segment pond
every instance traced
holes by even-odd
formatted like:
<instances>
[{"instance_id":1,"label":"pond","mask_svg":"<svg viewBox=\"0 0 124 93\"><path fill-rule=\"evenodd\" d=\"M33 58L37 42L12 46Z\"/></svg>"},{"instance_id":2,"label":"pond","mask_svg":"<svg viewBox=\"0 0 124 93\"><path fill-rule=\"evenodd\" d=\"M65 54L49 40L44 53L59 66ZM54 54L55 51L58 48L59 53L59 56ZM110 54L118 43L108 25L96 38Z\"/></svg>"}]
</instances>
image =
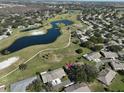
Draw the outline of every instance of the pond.
<instances>
[{"instance_id":1,"label":"pond","mask_svg":"<svg viewBox=\"0 0 124 93\"><path fill-rule=\"evenodd\" d=\"M46 34L33 36L25 36L18 39L7 48L2 51L6 51L4 50L11 52L9 53L15 52L24 48L34 45L44 44L48 44L54 42L61 34L60 29L56 28L58 27L57 24L62 23L66 25L66 26L69 25L70 25L74 22L67 20L60 20L52 22L51 21L52 28L48 30L48 32Z\"/></svg>"}]
</instances>

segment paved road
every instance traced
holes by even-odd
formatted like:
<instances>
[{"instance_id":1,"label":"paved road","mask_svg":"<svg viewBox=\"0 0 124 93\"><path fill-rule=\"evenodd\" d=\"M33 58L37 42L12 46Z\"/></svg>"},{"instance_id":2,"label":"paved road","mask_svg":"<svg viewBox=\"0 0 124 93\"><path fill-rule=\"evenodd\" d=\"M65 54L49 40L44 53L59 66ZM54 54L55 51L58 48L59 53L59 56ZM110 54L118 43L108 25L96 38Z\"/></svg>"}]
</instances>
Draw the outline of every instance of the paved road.
<instances>
[{"instance_id":1,"label":"paved road","mask_svg":"<svg viewBox=\"0 0 124 93\"><path fill-rule=\"evenodd\" d=\"M14 83L15 84L11 84L10 89L11 87L11 92L25 92L27 86L31 83L33 83L31 82L37 78L38 77L32 77L27 79Z\"/></svg>"}]
</instances>

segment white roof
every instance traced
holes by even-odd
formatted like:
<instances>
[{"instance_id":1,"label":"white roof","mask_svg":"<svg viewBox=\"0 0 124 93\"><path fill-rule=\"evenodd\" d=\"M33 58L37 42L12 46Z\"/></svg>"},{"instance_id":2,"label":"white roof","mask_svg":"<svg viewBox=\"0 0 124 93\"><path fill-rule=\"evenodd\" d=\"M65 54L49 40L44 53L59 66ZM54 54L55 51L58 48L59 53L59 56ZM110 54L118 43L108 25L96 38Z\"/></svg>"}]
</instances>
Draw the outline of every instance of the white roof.
<instances>
[{"instance_id":1,"label":"white roof","mask_svg":"<svg viewBox=\"0 0 124 93\"><path fill-rule=\"evenodd\" d=\"M83 56L88 59L90 61L94 60L92 61L100 60L101 54L98 52L92 52L94 53L90 53Z\"/></svg>"}]
</instances>

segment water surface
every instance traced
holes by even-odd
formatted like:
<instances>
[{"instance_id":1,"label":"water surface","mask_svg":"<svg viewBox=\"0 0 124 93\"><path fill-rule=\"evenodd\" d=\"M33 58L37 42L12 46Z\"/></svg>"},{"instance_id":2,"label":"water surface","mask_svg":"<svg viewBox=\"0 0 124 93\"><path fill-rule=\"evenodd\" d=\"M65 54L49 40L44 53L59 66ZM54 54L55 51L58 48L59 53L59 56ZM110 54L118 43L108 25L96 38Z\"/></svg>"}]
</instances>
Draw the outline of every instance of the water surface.
<instances>
[{"instance_id":1,"label":"water surface","mask_svg":"<svg viewBox=\"0 0 124 93\"><path fill-rule=\"evenodd\" d=\"M60 28L59 30L57 24L62 23L66 25L67 27L67 25L71 25L72 23L72 21L66 20L60 20L52 22L51 21L52 28L48 30L48 32L46 34L33 36L25 36L18 39L7 48L3 50L5 50L9 51L11 53L22 49L33 45L48 44L53 42L61 35Z\"/></svg>"}]
</instances>

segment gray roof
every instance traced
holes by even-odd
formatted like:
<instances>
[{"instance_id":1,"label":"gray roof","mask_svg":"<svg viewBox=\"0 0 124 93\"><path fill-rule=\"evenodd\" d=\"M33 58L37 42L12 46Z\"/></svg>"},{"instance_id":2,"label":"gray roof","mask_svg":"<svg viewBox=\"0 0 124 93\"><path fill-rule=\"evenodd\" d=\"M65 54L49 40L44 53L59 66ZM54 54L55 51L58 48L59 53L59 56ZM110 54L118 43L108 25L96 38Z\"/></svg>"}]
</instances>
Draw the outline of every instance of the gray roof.
<instances>
[{"instance_id":1,"label":"gray roof","mask_svg":"<svg viewBox=\"0 0 124 93\"><path fill-rule=\"evenodd\" d=\"M91 92L91 91L87 85L86 84L84 85L74 84L70 86L69 86L63 90L66 92Z\"/></svg>"},{"instance_id":2,"label":"gray roof","mask_svg":"<svg viewBox=\"0 0 124 93\"><path fill-rule=\"evenodd\" d=\"M91 92L91 91L88 86L83 86L85 87L81 87L73 91L74 92Z\"/></svg>"},{"instance_id":3,"label":"gray roof","mask_svg":"<svg viewBox=\"0 0 124 93\"><path fill-rule=\"evenodd\" d=\"M64 76L66 76L66 75L65 71L61 68L48 72L41 74L43 82L44 83L45 83L49 82L58 78L60 79Z\"/></svg>"},{"instance_id":4,"label":"gray roof","mask_svg":"<svg viewBox=\"0 0 124 93\"><path fill-rule=\"evenodd\" d=\"M119 53L118 51L118 55L122 57L124 57L124 51L120 51Z\"/></svg>"},{"instance_id":5,"label":"gray roof","mask_svg":"<svg viewBox=\"0 0 124 93\"><path fill-rule=\"evenodd\" d=\"M106 85L110 85L111 83L111 82L115 76L116 74L116 72L108 68L106 68L106 69L101 71L99 74L97 79Z\"/></svg>"},{"instance_id":6,"label":"gray roof","mask_svg":"<svg viewBox=\"0 0 124 93\"><path fill-rule=\"evenodd\" d=\"M111 63L112 66L114 70L124 70L124 63L119 62L119 60L113 60Z\"/></svg>"},{"instance_id":7,"label":"gray roof","mask_svg":"<svg viewBox=\"0 0 124 93\"><path fill-rule=\"evenodd\" d=\"M109 41L108 44L111 45L119 45L116 41L112 40L113 41Z\"/></svg>"},{"instance_id":8,"label":"gray roof","mask_svg":"<svg viewBox=\"0 0 124 93\"><path fill-rule=\"evenodd\" d=\"M101 55L99 52L94 52L90 53L83 56L88 59L90 61L95 61L96 59L100 59Z\"/></svg>"},{"instance_id":9,"label":"gray roof","mask_svg":"<svg viewBox=\"0 0 124 93\"><path fill-rule=\"evenodd\" d=\"M118 58L118 57L117 53L113 52L101 51L101 52L105 58Z\"/></svg>"}]
</instances>

